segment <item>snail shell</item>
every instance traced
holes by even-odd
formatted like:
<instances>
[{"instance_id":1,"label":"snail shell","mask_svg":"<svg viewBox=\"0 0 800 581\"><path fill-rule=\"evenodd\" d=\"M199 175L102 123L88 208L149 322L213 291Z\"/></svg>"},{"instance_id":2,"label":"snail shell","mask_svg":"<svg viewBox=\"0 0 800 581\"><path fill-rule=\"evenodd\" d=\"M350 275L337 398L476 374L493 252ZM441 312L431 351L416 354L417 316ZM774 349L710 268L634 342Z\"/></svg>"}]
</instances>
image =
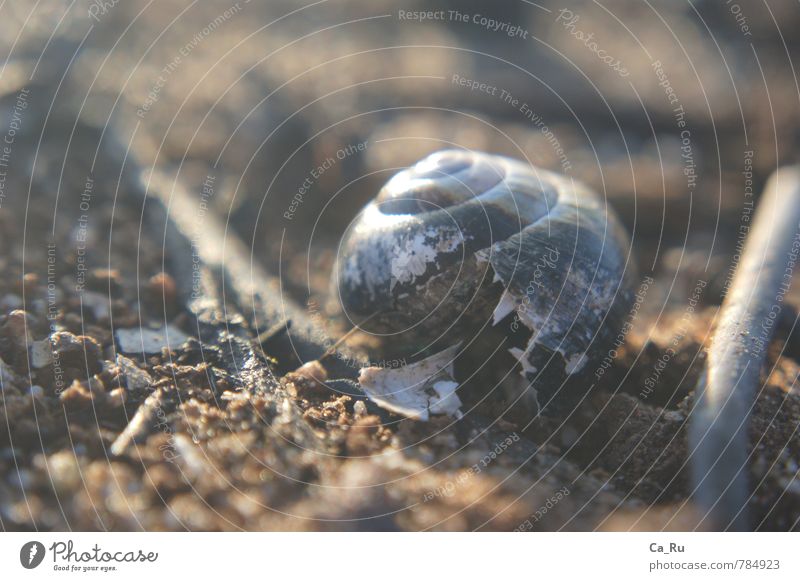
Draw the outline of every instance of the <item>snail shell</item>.
<instances>
[{"instance_id":1,"label":"snail shell","mask_svg":"<svg viewBox=\"0 0 800 581\"><path fill-rule=\"evenodd\" d=\"M509 158L472 151L446 150L432 154L391 179L348 227L340 245L333 278L343 310L352 323L383 338L389 352L433 352L475 336L481 330L492 327L513 337L524 331L526 341L510 348L528 379L536 378L540 406L558 391L563 379L586 372L590 363L606 356L623 323L632 297L630 268L625 269L629 243L623 228L597 195L581 183Z\"/></svg>"}]
</instances>

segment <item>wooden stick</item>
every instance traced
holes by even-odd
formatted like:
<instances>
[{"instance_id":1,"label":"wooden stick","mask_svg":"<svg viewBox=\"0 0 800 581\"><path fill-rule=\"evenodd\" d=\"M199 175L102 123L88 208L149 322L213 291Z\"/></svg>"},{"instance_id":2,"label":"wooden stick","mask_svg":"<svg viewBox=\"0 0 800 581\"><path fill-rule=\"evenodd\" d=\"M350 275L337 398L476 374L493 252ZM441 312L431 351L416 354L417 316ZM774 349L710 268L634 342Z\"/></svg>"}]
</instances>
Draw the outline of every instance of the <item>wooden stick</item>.
<instances>
[{"instance_id":1,"label":"wooden stick","mask_svg":"<svg viewBox=\"0 0 800 581\"><path fill-rule=\"evenodd\" d=\"M695 503L704 513L702 525L718 530L748 530L747 503L749 497L748 438L749 417L760 387L760 375L775 325L789 287L800 247L800 167L794 166L778 169L768 181L731 286L721 308L719 323L709 350L706 369L699 385L689 433Z\"/></svg>"}]
</instances>

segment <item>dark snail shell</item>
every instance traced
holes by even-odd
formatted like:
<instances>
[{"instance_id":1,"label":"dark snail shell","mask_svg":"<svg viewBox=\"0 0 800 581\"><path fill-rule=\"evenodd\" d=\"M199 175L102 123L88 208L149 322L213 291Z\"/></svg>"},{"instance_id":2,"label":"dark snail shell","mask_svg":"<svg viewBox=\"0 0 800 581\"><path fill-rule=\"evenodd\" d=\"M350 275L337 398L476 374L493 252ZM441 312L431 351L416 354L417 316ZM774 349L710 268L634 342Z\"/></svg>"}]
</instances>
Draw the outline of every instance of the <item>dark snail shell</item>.
<instances>
[{"instance_id":1,"label":"dark snail shell","mask_svg":"<svg viewBox=\"0 0 800 581\"><path fill-rule=\"evenodd\" d=\"M351 322L384 337L389 352L430 352L469 338L489 326L512 335L523 329L527 334L526 342L510 349L530 379L538 377L539 402L559 389L560 379L586 372L590 365L606 356L623 323L632 298L630 267L625 269L629 245L624 229L598 196L578 182L509 158L471 151L445 150L431 155L393 177L355 219L341 241L333 279L343 310Z\"/></svg>"}]
</instances>

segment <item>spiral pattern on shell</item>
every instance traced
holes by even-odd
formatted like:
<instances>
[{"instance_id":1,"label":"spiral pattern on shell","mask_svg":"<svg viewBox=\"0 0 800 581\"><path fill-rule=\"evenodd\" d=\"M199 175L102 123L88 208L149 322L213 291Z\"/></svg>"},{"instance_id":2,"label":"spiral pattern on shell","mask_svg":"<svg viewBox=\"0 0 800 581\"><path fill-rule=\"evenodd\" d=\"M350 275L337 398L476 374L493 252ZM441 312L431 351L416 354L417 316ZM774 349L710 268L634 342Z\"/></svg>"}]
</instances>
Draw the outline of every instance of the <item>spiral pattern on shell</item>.
<instances>
[{"instance_id":1,"label":"spiral pattern on shell","mask_svg":"<svg viewBox=\"0 0 800 581\"><path fill-rule=\"evenodd\" d=\"M340 245L333 281L343 309L352 323L384 338L389 350L433 351L469 338L492 325L511 334L528 331L527 343L510 348L527 376L545 376L555 380L581 372L608 353L624 322L632 297L628 238L621 225L599 196L581 183L513 159L474 151L446 150L431 155L393 177L351 224Z\"/></svg>"}]
</instances>

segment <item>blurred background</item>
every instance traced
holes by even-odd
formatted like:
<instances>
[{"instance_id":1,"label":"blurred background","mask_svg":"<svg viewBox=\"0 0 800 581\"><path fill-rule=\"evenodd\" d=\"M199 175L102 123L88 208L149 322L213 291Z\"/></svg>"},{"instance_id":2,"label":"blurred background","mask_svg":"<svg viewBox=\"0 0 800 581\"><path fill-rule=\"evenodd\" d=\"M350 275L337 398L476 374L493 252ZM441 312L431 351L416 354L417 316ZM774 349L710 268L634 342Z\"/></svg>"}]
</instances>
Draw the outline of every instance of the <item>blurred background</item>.
<instances>
[{"instance_id":1,"label":"blurred background","mask_svg":"<svg viewBox=\"0 0 800 581\"><path fill-rule=\"evenodd\" d=\"M98 127L113 126L121 144L130 142L142 166L172 171L197 192L208 174L216 179L213 209L226 216L267 265L277 266L283 237L287 279L301 291L307 285L305 257L327 264L336 241L352 216L393 172L443 147L466 147L510 155L583 179L611 200L633 232L642 267L658 265L672 245L728 253L736 230L722 227L729 219L737 223L744 189L745 156L752 151L753 189L757 193L774 166L797 159L798 85L791 64L797 50L798 7L791 0L750 3L653 1L561 2L358 2L353 0L241 2L77 2L11 3L4 10L2 37L8 57L2 79L7 91L27 83L49 83L55 109L70 108L72 116ZM365 149L345 156L315 178L309 173L338 152L362 143ZM289 220L283 217L299 190L301 199Z\"/></svg>"}]
</instances>

